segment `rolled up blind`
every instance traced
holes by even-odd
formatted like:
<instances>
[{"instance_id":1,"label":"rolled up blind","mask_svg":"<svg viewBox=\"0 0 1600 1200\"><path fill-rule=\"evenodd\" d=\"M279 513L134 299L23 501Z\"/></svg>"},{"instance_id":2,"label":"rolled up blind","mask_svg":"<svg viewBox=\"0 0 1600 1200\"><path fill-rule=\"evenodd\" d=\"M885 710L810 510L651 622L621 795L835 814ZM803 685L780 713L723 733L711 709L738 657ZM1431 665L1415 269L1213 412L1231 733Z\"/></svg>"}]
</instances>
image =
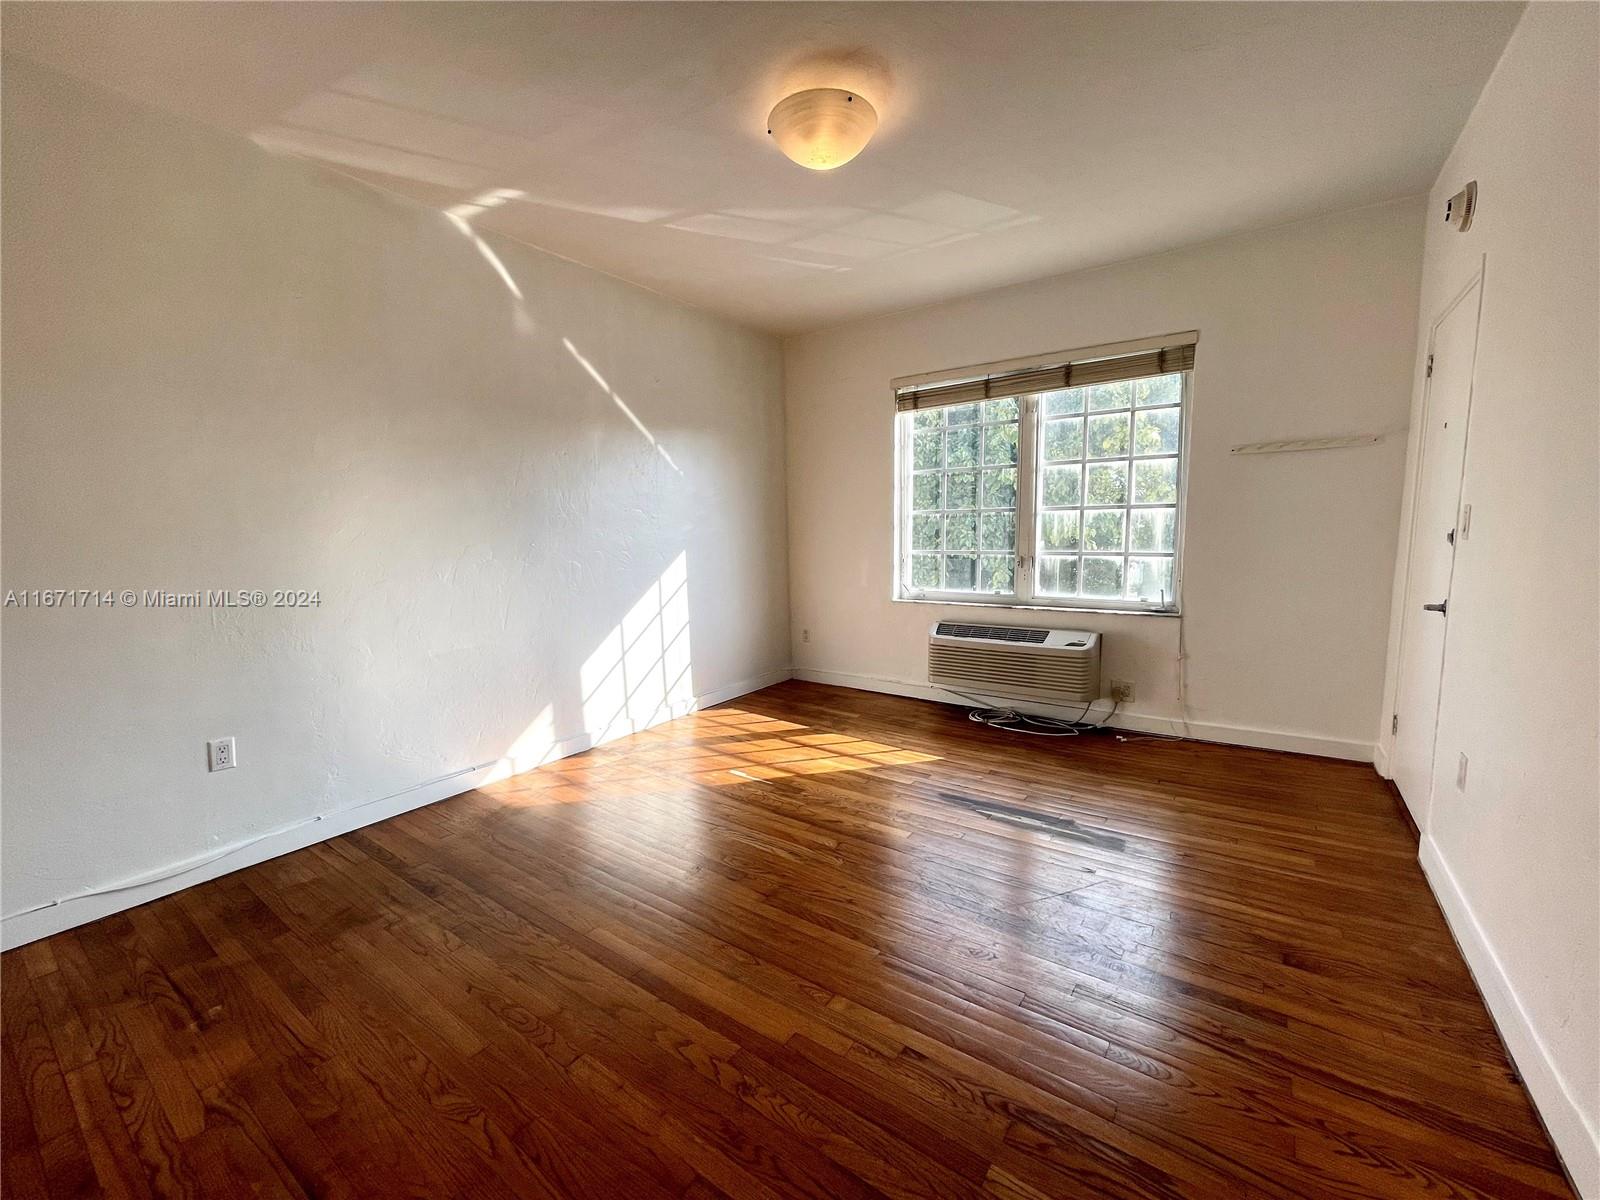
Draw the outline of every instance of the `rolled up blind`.
<instances>
[{"instance_id":1,"label":"rolled up blind","mask_svg":"<svg viewBox=\"0 0 1600 1200\"><path fill-rule=\"evenodd\" d=\"M1165 344L1152 347L1148 342L1134 343L1141 348L1119 354L1114 347L1096 347L1083 358L1068 357L1059 364L1026 366L967 377L901 387L896 390L896 408L901 412L1120 381L1193 369L1197 333L1171 334Z\"/></svg>"}]
</instances>

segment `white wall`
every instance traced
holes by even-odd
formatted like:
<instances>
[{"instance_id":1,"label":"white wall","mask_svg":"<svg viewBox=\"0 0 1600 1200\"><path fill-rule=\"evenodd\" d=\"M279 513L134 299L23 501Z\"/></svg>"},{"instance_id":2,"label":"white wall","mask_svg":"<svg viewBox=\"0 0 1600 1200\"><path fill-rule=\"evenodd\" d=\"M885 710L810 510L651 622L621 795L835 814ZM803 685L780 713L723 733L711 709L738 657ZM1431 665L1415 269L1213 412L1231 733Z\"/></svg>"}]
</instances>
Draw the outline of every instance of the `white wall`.
<instances>
[{"instance_id":1,"label":"white wall","mask_svg":"<svg viewBox=\"0 0 1600 1200\"><path fill-rule=\"evenodd\" d=\"M1183 585L1189 714L1196 735L1368 759L1375 739L1413 357L1420 262L1421 200L1406 200L791 338L785 343L793 640L798 672L812 678L913 692L925 688L928 622L951 613L1018 619L1002 610L892 602L892 377L1188 329L1201 331L1194 376ZM1134 724L1166 730L1177 717L1178 621L1160 616L1049 614L1049 623L1105 632L1104 674L1135 683ZM1229 456L1230 445L1254 441L1392 431L1379 446L1311 453Z\"/></svg>"},{"instance_id":2,"label":"white wall","mask_svg":"<svg viewBox=\"0 0 1600 1200\"><path fill-rule=\"evenodd\" d=\"M15 60L4 64L4 588L317 589L321 607L297 610L5 609L4 614L4 911L8 916L84 890L163 870L272 833L256 856L464 788L477 779L682 710L697 696L732 694L788 673L780 358L777 342L515 244L484 242L433 213ZM142 891L7 921L8 943L94 916L150 894ZM237 736L238 769L206 774L205 739ZM356 818L307 819L417 788Z\"/></svg>"},{"instance_id":3,"label":"white wall","mask_svg":"<svg viewBox=\"0 0 1600 1200\"><path fill-rule=\"evenodd\" d=\"M1430 807L1422 854L1432 883L1546 1122L1585 1196L1600 1196L1600 765L1597 545L1600 541L1596 456L1600 443L1600 213L1597 209L1600 11L1594 4L1531 4L1431 192L1420 315L1424 330L1482 264L1485 275L1462 501L1472 505L1471 531L1455 555L1436 758L1448 766ZM1439 219L1445 199L1474 178L1479 184L1477 212L1467 234L1452 232ZM1459 753L1469 754L1468 788L1454 788ZM1394 695L1393 646L1387 699ZM1415 414L1422 399L1419 364Z\"/></svg>"}]
</instances>

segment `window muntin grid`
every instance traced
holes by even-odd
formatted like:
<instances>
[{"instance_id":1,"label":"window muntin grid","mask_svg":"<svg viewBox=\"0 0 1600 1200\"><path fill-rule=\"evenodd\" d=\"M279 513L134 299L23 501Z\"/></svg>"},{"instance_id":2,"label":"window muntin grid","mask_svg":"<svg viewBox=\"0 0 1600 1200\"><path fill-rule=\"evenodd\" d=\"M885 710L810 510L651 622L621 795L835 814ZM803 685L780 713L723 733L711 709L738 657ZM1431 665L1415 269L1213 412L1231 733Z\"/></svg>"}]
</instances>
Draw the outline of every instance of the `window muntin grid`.
<instances>
[{"instance_id":1,"label":"window muntin grid","mask_svg":"<svg viewBox=\"0 0 1600 1200\"><path fill-rule=\"evenodd\" d=\"M902 413L898 597L1172 613L1176 612L1188 372Z\"/></svg>"},{"instance_id":2,"label":"window muntin grid","mask_svg":"<svg viewBox=\"0 0 1600 1200\"><path fill-rule=\"evenodd\" d=\"M1023 406L1017 398L1004 398L912 412L900 419L909 427L908 541L910 586L915 590L1012 596L1016 594L1018 492Z\"/></svg>"},{"instance_id":3,"label":"window muntin grid","mask_svg":"<svg viewBox=\"0 0 1600 1200\"><path fill-rule=\"evenodd\" d=\"M1034 398L1040 423L1035 536L1036 558L1035 597L1041 600L1085 600L1104 605L1122 601L1163 611L1176 607L1176 560L1183 437L1183 372L1039 394Z\"/></svg>"}]
</instances>

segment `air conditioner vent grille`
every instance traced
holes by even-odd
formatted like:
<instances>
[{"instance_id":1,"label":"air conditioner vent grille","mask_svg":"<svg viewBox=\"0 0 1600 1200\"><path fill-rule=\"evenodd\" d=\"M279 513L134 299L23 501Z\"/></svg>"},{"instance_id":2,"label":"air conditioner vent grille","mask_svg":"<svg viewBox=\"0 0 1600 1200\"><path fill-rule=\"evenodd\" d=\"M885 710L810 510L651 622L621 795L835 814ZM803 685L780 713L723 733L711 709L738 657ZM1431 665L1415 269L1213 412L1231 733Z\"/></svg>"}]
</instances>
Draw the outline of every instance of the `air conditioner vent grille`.
<instances>
[{"instance_id":1,"label":"air conditioner vent grille","mask_svg":"<svg viewBox=\"0 0 1600 1200\"><path fill-rule=\"evenodd\" d=\"M1044 657L995 649L967 650L946 646L930 646L930 673L938 678L973 685L1007 685L1031 689L1076 693L1098 682L1096 664L1088 660L1057 656Z\"/></svg>"},{"instance_id":2,"label":"air conditioner vent grille","mask_svg":"<svg viewBox=\"0 0 1600 1200\"><path fill-rule=\"evenodd\" d=\"M1007 626L995 626L942 622L937 625L937 635L943 637L996 640L1019 643L1043 644L1049 636L1049 630Z\"/></svg>"},{"instance_id":3,"label":"air conditioner vent grille","mask_svg":"<svg viewBox=\"0 0 1600 1200\"><path fill-rule=\"evenodd\" d=\"M1089 705L1100 695L1101 640L1097 632L1037 629L1017 626L991 626L948 621L931 625L928 649L929 682L967 697L1028 699L1051 704Z\"/></svg>"}]
</instances>

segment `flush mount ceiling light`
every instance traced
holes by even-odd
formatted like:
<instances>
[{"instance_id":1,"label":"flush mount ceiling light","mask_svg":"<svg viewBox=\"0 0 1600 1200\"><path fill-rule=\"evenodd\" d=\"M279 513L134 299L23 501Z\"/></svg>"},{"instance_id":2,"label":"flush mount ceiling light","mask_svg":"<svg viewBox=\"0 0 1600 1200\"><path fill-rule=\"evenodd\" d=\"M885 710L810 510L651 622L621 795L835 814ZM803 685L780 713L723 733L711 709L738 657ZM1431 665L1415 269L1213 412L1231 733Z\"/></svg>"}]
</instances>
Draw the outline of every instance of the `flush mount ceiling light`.
<instances>
[{"instance_id":1,"label":"flush mount ceiling light","mask_svg":"<svg viewBox=\"0 0 1600 1200\"><path fill-rule=\"evenodd\" d=\"M874 134L878 121L875 109L860 95L835 88L816 88L793 93L779 102L769 116L768 131L784 154L796 163L813 170L832 170L857 156Z\"/></svg>"}]
</instances>

